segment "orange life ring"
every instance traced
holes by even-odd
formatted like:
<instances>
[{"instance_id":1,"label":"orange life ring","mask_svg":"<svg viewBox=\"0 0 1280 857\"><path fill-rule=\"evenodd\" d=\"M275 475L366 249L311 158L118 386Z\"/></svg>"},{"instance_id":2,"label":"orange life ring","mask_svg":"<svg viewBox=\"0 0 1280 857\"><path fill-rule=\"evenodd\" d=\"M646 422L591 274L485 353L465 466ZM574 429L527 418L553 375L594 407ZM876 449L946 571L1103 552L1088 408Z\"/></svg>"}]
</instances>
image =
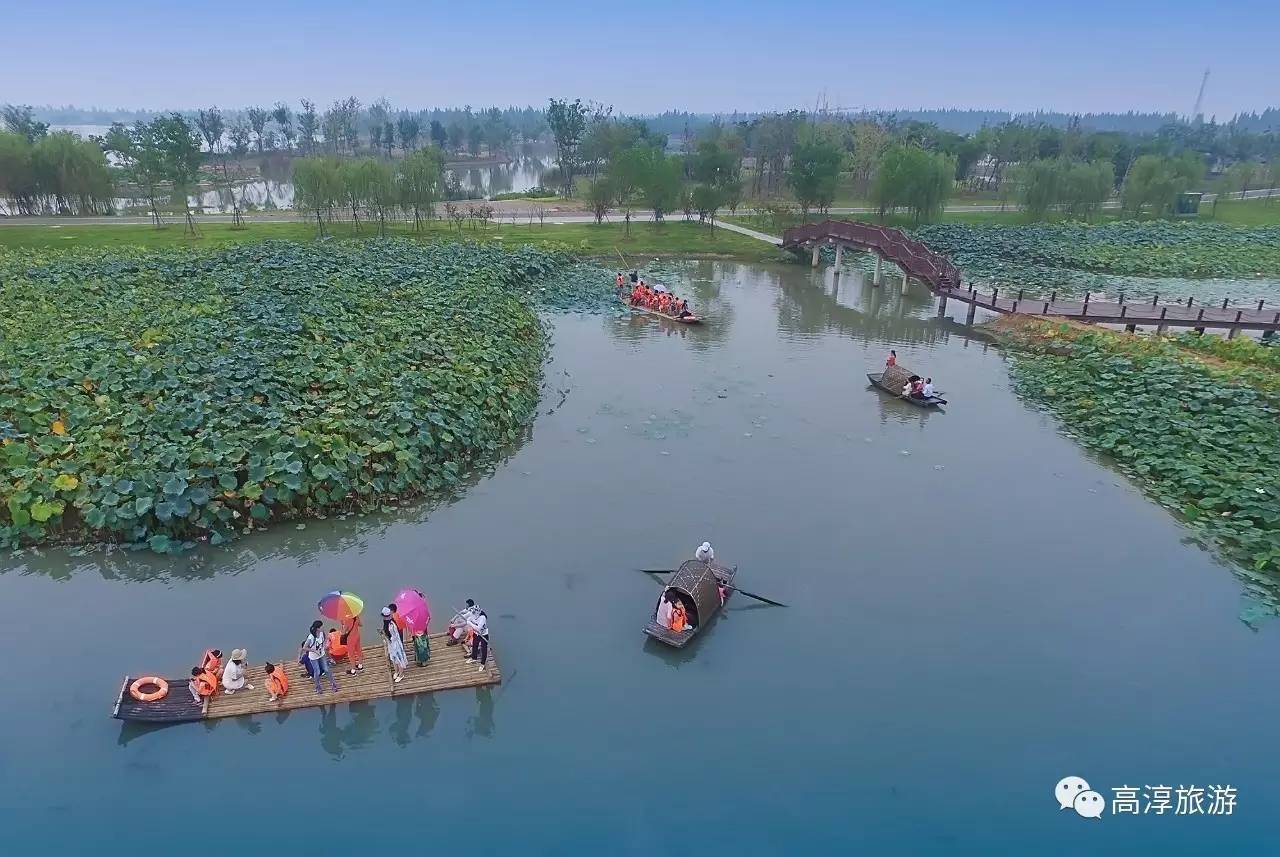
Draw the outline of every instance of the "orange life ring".
<instances>
[{"instance_id":1,"label":"orange life ring","mask_svg":"<svg viewBox=\"0 0 1280 857\"><path fill-rule=\"evenodd\" d=\"M138 679L131 684L129 691L132 697L143 702L150 702L162 699L166 696L169 690L169 685L165 680L152 676L146 676ZM151 685L155 687L154 692L142 693L141 687Z\"/></svg>"}]
</instances>

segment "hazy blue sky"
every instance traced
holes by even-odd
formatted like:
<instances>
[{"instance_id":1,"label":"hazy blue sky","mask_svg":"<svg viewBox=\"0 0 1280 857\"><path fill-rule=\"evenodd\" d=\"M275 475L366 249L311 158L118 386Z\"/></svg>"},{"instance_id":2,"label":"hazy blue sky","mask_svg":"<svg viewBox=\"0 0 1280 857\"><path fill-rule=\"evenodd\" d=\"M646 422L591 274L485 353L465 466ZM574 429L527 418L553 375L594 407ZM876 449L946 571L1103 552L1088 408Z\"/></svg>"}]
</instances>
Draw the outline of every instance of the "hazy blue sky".
<instances>
[{"instance_id":1,"label":"hazy blue sky","mask_svg":"<svg viewBox=\"0 0 1280 857\"><path fill-rule=\"evenodd\" d=\"M824 90L831 106L870 108L959 106L1010 109L1191 111L1204 66L1213 68L1204 109L1219 116L1280 103L1280 1L1086 0L1001 2L812 0L524 2L266 0L195 3L143 0L9 0L0 16L7 32L0 101L155 108L218 104L225 107L307 97L323 104L352 93L367 103L384 95L397 106L543 104L549 95L590 97L631 113L678 107L701 111L755 110L810 106Z\"/></svg>"}]
</instances>

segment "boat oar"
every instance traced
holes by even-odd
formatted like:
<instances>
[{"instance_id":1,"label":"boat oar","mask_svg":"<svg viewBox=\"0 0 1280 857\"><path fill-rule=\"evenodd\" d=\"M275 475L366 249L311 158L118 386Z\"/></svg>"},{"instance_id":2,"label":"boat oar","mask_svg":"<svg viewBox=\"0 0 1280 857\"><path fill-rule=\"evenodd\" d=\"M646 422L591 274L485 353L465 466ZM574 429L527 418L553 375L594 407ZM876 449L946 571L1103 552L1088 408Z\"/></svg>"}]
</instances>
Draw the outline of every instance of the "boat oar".
<instances>
[{"instance_id":1,"label":"boat oar","mask_svg":"<svg viewBox=\"0 0 1280 857\"><path fill-rule=\"evenodd\" d=\"M745 596L774 606L787 607L788 605L733 586L729 584L721 583L719 584L725 588L740 593ZM675 570L669 569L636 569L639 571L650 574L662 574L671 573Z\"/></svg>"}]
</instances>

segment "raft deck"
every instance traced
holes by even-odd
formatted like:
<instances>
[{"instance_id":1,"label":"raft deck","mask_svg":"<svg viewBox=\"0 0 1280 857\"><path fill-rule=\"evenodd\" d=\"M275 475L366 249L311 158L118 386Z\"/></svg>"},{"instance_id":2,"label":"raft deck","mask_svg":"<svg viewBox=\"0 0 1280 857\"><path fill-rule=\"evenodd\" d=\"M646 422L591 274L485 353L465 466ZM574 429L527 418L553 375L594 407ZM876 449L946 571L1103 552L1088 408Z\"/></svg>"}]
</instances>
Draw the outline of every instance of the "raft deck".
<instances>
[{"instance_id":1,"label":"raft deck","mask_svg":"<svg viewBox=\"0 0 1280 857\"><path fill-rule=\"evenodd\" d=\"M270 662L285 666L290 684L289 692L275 703L269 700L263 662L255 660L246 669L247 683L255 686L253 690L245 688L229 695L220 689L201 706L193 701L187 688L188 677L178 679L168 678L169 692L164 699L150 703L139 703L129 695L128 688L134 677L126 677L111 715L117 719L159 723L170 723L270 713L303 708L414 695L433 691L495 685L501 682L500 670L491 645L486 670L481 672L476 664L465 663L466 649L463 645L447 646L447 634L429 635L431 657L425 666L417 666L411 641L405 644L410 662L400 683L394 684L384 640L364 644L364 669L353 676L345 674L349 666L344 659L333 668L339 691L331 693L327 677L322 677L323 694L316 694L314 683L299 663L296 651L290 656Z\"/></svg>"}]
</instances>

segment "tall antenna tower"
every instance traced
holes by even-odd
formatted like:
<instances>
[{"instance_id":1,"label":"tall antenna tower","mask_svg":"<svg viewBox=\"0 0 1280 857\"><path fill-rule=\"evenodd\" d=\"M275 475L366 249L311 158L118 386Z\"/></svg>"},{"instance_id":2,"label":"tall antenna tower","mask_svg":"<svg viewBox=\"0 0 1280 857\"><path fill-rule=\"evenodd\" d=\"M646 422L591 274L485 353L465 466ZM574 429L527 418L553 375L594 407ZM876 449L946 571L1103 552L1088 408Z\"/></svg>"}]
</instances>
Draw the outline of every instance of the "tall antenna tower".
<instances>
[{"instance_id":1,"label":"tall antenna tower","mask_svg":"<svg viewBox=\"0 0 1280 857\"><path fill-rule=\"evenodd\" d=\"M1202 107L1207 83L1210 73L1210 69L1206 68L1204 72L1192 113L1192 120L1198 123L1203 122L1203 118Z\"/></svg>"}]
</instances>

